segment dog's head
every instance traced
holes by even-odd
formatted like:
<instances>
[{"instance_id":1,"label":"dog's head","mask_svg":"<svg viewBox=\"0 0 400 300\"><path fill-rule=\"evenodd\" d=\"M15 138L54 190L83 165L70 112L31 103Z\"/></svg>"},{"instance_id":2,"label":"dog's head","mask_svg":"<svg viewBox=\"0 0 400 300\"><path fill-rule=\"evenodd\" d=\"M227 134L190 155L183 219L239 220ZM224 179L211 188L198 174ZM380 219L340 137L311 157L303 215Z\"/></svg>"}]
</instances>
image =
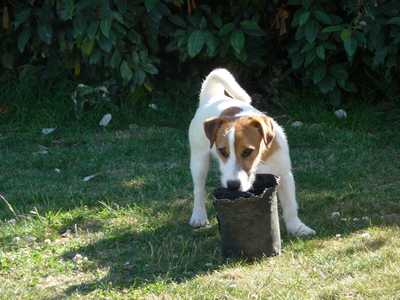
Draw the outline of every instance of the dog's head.
<instances>
[{"instance_id":1,"label":"dog's head","mask_svg":"<svg viewBox=\"0 0 400 300\"><path fill-rule=\"evenodd\" d=\"M255 174L257 166L265 152L270 149L275 136L272 119L263 115L255 116L243 116L239 117L223 116L206 120L204 124L204 130L206 135L210 142L210 147L215 146L221 173L221 182L223 187L235 190L246 191L250 189L255 179Z\"/></svg>"}]
</instances>

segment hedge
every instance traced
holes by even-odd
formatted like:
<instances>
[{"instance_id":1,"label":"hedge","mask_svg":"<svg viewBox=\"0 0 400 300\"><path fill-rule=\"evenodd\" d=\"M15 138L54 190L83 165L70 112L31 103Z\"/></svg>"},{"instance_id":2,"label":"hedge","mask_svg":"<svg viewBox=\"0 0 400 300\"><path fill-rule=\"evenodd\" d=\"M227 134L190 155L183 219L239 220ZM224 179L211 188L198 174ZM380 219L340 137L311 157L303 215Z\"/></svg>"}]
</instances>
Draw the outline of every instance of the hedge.
<instances>
[{"instance_id":1,"label":"hedge","mask_svg":"<svg viewBox=\"0 0 400 300\"><path fill-rule=\"evenodd\" d=\"M39 68L42 76L51 78L62 73L80 82L113 82L124 91L133 92L139 88L151 91L155 79L160 77L160 71L173 73L188 65L201 68L206 65L233 66L239 72L246 72L255 78L261 76L273 80L274 68L278 68L280 74L286 74L302 86L314 88L333 104L339 103L344 95L353 94L361 98L367 98L371 95L393 99L398 97L400 35L400 1L368 0L341 1L325 0L318 1L306 0L271 1L251 0L228 1L180 0L96 0L31 0L27 1L4 1L1 8L1 22L0 41L2 77L21 74L33 68Z\"/></svg>"}]
</instances>

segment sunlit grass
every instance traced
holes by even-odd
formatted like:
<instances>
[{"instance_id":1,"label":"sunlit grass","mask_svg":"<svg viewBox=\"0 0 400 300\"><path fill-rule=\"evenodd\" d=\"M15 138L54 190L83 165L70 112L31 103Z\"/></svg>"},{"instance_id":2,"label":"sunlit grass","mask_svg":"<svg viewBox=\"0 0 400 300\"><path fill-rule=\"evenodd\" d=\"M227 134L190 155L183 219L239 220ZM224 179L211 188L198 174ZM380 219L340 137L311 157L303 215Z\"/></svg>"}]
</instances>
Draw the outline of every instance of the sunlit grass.
<instances>
[{"instance_id":1,"label":"sunlit grass","mask_svg":"<svg viewBox=\"0 0 400 300\"><path fill-rule=\"evenodd\" d=\"M209 202L208 206L212 227L205 230L192 230L187 224L191 211L192 192L186 131L168 128L128 126L113 130L80 129L74 127L62 128L47 136L42 135L38 127L16 134L12 132L2 133L0 140L0 191L15 212L15 216L4 201L0 201L0 299L116 298L129 299L141 298L184 299L362 299L369 298L396 299L400 290L400 231L395 217L400 214L400 140L398 132L380 124L369 124L357 117L355 127L351 119L338 124L323 112L319 123L305 109L293 115L303 116L304 127L291 129L290 122L294 117L279 120L287 129L290 143L302 219L319 233L310 239L291 238L283 231L283 252L281 256L250 263L223 260L219 248L219 239L214 210ZM210 192L219 182L214 168L208 186ZM48 154L37 154L39 144L48 148ZM97 176L86 182L82 178L93 174ZM370 120L377 120L372 113Z\"/></svg>"}]
</instances>

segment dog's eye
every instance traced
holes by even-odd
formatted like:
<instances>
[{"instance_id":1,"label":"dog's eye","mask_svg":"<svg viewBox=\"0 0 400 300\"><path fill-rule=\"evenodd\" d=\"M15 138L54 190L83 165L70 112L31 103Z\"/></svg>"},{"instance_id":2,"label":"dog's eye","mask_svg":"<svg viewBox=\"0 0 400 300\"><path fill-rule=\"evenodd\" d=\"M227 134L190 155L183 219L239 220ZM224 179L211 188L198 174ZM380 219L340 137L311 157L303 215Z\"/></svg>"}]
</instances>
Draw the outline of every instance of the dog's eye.
<instances>
[{"instance_id":1,"label":"dog's eye","mask_svg":"<svg viewBox=\"0 0 400 300\"><path fill-rule=\"evenodd\" d=\"M229 155L226 150L226 148L218 148L218 150L223 157L227 158Z\"/></svg>"},{"instance_id":2,"label":"dog's eye","mask_svg":"<svg viewBox=\"0 0 400 300\"><path fill-rule=\"evenodd\" d=\"M246 148L242 153L242 155L241 153L242 158L246 158L250 156L252 153L254 149L250 148Z\"/></svg>"}]
</instances>

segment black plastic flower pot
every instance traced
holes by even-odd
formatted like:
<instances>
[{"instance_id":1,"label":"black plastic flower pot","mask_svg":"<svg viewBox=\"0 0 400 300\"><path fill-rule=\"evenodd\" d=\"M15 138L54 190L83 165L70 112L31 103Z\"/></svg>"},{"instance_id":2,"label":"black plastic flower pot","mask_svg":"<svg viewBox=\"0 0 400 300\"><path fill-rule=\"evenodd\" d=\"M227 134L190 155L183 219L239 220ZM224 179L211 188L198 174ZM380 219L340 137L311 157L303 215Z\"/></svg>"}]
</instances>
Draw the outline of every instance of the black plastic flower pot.
<instances>
[{"instance_id":1,"label":"black plastic flower pot","mask_svg":"<svg viewBox=\"0 0 400 300\"><path fill-rule=\"evenodd\" d=\"M224 188L219 188L214 191L214 199L213 204L216 210L222 247L222 253L225 258L239 258L254 259L266 256L273 256L281 254L281 242L277 198L277 189L279 182L279 178L270 174L258 174L252 189L247 192L233 192Z\"/></svg>"}]
</instances>

